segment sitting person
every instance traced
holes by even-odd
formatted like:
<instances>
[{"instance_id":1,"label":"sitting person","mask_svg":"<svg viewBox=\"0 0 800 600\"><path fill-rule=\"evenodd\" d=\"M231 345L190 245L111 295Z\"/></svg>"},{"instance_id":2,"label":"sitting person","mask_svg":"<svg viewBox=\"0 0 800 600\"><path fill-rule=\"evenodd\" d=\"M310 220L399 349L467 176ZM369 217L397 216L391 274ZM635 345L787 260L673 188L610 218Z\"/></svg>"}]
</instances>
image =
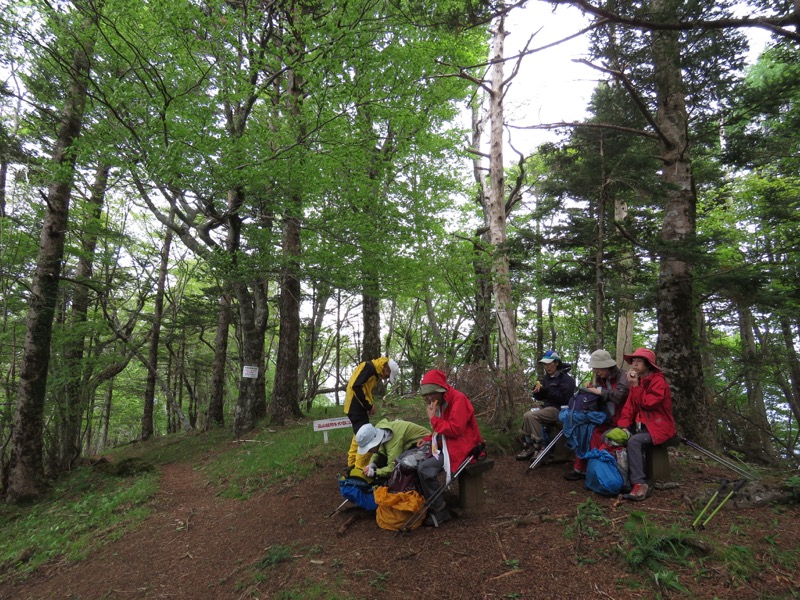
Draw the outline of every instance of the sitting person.
<instances>
[{"instance_id":1,"label":"sitting person","mask_svg":"<svg viewBox=\"0 0 800 600\"><path fill-rule=\"evenodd\" d=\"M561 408L567 405L576 388L575 380L568 373L572 366L562 362L558 354L551 350L546 352L538 362L544 366L544 373L543 381L537 382L534 387L533 394L534 399L543 402L543 406L534 408L523 415L522 432L523 450L515 456L517 460L533 460L538 454L542 445L544 424L557 423Z\"/></svg>"},{"instance_id":2,"label":"sitting person","mask_svg":"<svg viewBox=\"0 0 800 600\"><path fill-rule=\"evenodd\" d=\"M372 454L369 464L363 468L363 474L368 478L375 478L388 479L394 469L397 457L405 451L417 447L419 441L429 436L431 432L424 427L413 422L401 420L390 421L382 418L376 425L366 424L361 427L356 435L359 455Z\"/></svg>"},{"instance_id":3,"label":"sitting person","mask_svg":"<svg viewBox=\"0 0 800 600\"><path fill-rule=\"evenodd\" d=\"M600 446L603 433L617 424L629 393L629 385L627 379L626 372L618 368L616 362L607 350L599 349L592 353L589 360L589 366L592 370L594 380L583 389L600 396L603 409L609 414L609 420L606 424L595 426L589 446L589 448L596 448ZM568 480L579 480L585 476L586 468L586 460L576 456L572 470L563 476Z\"/></svg>"},{"instance_id":4,"label":"sitting person","mask_svg":"<svg viewBox=\"0 0 800 600\"><path fill-rule=\"evenodd\" d=\"M445 485L450 482L452 475L464 462L482 441L473 406L468 397L448 384L444 373L439 370L430 370L423 376L419 393L425 401L427 415L434 433L430 436L432 456L419 463L417 470L423 494L427 502L439 489L438 475L444 470L446 478ZM428 508L425 524L436 527L452 517L446 507L443 493Z\"/></svg>"},{"instance_id":5,"label":"sitting person","mask_svg":"<svg viewBox=\"0 0 800 600\"><path fill-rule=\"evenodd\" d=\"M625 361L632 365L626 376L631 389L627 401L617 422L617 427L604 434L610 440L619 442L627 440L628 467L632 489L624 498L635 501L641 501L647 498L650 492L645 473L645 450L647 446L657 445L667 441L676 435L675 423L672 413L671 393L670 388L661 370L656 364L655 352L645 348L639 348L631 354L624 356Z\"/></svg>"}]
</instances>

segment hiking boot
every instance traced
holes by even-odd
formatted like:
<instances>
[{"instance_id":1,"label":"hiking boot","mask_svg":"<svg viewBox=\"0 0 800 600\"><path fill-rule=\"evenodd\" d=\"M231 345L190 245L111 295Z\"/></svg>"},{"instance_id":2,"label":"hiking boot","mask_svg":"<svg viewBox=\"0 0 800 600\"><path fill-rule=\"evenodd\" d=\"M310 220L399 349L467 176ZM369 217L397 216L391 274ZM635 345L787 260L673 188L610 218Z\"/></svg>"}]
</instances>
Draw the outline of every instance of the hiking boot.
<instances>
[{"instance_id":1,"label":"hiking boot","mask_svg":"<svg viewBox=\"0 0 800 600\"><path fill-rule=\"evenodd\" d=\"M649 496L650 492L650 487L645 483L640 484L634 484L633 488L630 493L624 495L623 497L628 500L635 501L643 501Z\"/></svg>"},{"instance_id":2,"label":"hiking boot","mask_svg":"<svg viewBox=\"0 0 800 600\"><path fill-rule=\"evenodd\" d=\"M585 478L585 474L579 471L573 470L564 474L564 478L569 481L576 481Z\"/></svg>"},{"instance_id":3,"label":"hiking boot","mask_svg":"<svg viewBox=\"0 0 800 600\"><path fill-rule=\"evenodd\" d=\"M449 511L445 510L439 511L435 513L429 512L425 519L424 524L425 526L437 528L443 523L450 520L451 516Z\"/></svg>"},{"instance_id":4,"label":"hiking boot","mask_svg":"<svg viewBox=\"0 0 800 600\"><path fill-rule=\"evenodd\" d=\"M531 445L527 445L515 456L516 460L521 461L528 460L535 453L536 449Z\"/></svg>"}]
</instances>

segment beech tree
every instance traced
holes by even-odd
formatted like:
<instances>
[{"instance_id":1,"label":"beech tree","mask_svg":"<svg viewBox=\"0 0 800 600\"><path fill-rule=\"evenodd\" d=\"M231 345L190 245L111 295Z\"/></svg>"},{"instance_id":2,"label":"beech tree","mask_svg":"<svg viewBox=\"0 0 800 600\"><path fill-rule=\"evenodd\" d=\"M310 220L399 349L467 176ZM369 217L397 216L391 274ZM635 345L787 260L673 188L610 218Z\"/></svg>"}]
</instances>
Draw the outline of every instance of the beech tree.
<instances>
[{"instance_id":1,"label":"beech tree","mask_svg":"<svg viewBox=\"0 0 800 600\"><path fill-rule=\"evenodd\" d=\"M40 241L40 249L31 287L19 387L17 394L12 442L12 455L7 500L13 504L38 497L44 490L45 485L42 458L43 413L47 386L47 374L50 356L50 342L59 284L76 156L73 147L81 131L85 109L96 25L96 13L81 2L75 2L75 13L66 16L50 13L51 23L63 22L53 30L60 32L68 53L73 54L65 75L70 81L63 103L58 131L54 143L45 211Z\"/></svg>"}]
</instances>

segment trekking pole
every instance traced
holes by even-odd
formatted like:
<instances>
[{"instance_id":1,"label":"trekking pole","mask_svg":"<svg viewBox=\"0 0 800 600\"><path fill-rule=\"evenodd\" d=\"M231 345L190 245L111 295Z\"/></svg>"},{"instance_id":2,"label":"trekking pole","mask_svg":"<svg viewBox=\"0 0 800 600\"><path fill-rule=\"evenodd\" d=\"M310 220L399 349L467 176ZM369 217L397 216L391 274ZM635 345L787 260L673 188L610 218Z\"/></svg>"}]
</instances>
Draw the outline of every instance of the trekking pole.
<instances>
[{"instance_id":1,"label":"trekking pole","mask_svg":"<svg viewBox=\"0 0 800 600\"><path fill-rule=\"evenodd\" d=\"M726 488L729 482L724 478L720 483L720 487L716 490L707 503L697 516L695 520L692 524L692 529L695 529L702 518L704 514L709 508L722 491Z\"/></svg>"},{"instance_id":2,"label":"trekking pole","mask_svg":"<svg viewBox=\"0 0 800 600\"><path fill-rule=\"evenodd\" d=\"M708 523L717 513L728 500L740 489L747 483L748 479L741 479L736 482L733 488L717 506L711 514L705 519L700 526L701 531Z\"/></svg>"},{"instance_id":3,"label":"trekking pole","mask_svg":"<svg viewBox=\"0 0 800 600\"><path fill-rule=\"evenodd\" d=\"M326 516L326 518L329 518L333 516L337 513L338 513L340 509L344 507L347 502L350 500L346 498L333 512Z\"/></svg>"},{"instance_id":4,"label":"trekking pole","mask_svg":"<svg viewBox=\"0 0 800 600\"><path fill-rule=\"evenodd\" d=\"M482 460L478 457L483 453L486 445L482 442L471 451L453 474L450 481L445 481L426 501L423 506L414 513L404 524L395 535L403 534L416 524L433 504L452 484L463 470L472 462L473 458L477 460Z\"/></svg>"},{"instance_id":5,"label":"trekking pole","mask_svg":"<svg viewBox=\"0 0 800 600\"><path fill-rule=\"evenodd\" d=\"M745 479L753 480L758 479L758 477L732 462L716 455L686 438L681 438L681 441L692 448L698 451L702 454L716 461L727 468L732 470Z\"/></svg>"},{"instance_id":6,"label":"trekking pole","mask_svg":"<svg viewBox=\"0 0 800 600\"><path fill-rule=\"evenodd\" d=\"M528 473L538 465L548 452L557 442L563 435L563 429L561 429L553 438L543 450L541 450L537 456L526 469L526 474Z\"/></svg>"}]
</instances>

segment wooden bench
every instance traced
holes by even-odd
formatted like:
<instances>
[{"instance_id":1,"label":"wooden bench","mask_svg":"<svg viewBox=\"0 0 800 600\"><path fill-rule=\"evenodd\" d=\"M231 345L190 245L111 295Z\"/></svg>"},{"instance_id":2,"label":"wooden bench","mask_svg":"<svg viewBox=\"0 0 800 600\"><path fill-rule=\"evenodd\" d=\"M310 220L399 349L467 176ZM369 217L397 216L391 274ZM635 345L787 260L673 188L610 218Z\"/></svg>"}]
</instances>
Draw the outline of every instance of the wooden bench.
<instances>
[{"instance_id":1,"label":"wooden bench","mask_svg":"<svg viewBox=\"0 0 800 600\"><path fill-rule=\"evenodd\" d=\"M647 476L648 485L651 485L657 481L669 481L671 477L671 472L669 460L668 447L678 445L680 440L676 437L656 446L650 446L645 449L645 472Z\"/></svg>"},{"instance_id":2,"label":"wooden bench","mask_svg":"<svg viewBox=\"0 0 800 600\"><path fill-rule=\"evenodd\" d=\"M459 498L459 506L464 509L482 506L485 502L483 483L483 474L494 467L494 461L490 459L486 459L468 465L461 473L458 478Z\"/></svg>"}]
</instances>

